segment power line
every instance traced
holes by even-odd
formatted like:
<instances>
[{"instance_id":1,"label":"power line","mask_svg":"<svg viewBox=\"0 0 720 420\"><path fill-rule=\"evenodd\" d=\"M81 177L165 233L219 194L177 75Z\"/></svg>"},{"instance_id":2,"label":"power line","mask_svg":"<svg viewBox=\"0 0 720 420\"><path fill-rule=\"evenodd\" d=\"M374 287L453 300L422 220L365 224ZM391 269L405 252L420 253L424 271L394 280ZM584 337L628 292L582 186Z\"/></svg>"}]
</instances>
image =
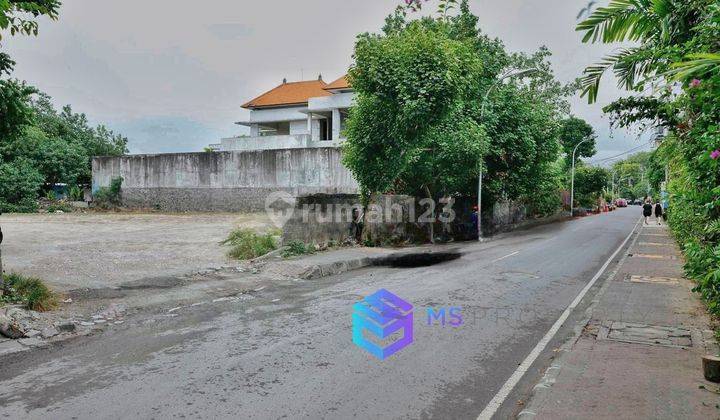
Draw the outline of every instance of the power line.
<instances>
[{"instance_id":1,"label":"power line","mask_svg":"<svg viewBox=\"0 0 720 420\"><path fill-rule=\"evenodd\" d=\"M625 155L629 153L631 153L653 143L653 141L649 141L647 142L642 144L617 155L606 158L601 159L594 161L588 162L591 164L596 164L616 159Z\"/></svg>"}]
</instances>

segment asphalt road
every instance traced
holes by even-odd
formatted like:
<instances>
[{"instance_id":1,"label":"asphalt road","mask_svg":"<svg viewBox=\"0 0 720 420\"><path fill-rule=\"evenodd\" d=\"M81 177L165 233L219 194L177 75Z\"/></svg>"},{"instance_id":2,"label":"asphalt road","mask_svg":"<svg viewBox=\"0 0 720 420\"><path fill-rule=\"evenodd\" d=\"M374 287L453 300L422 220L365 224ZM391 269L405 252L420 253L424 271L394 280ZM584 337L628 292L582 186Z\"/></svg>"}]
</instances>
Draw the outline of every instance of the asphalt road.
<instances>
[{"instance_id":1,"label":"asphalt road","mask_svg":"<svg viewBox=\"0 0 720 420\"><path fill-rule=\"evenodd\" d=\"M100 335L76 340L60 346L12 356L0 362L0 414L10 418L165 418L172 417L213 418L476 418L507 380L633 228L640 215L635 207L615 212L537 228L483 244L465 244L463 258L426 268L371 268L313 281L291 281L270 286L232 302L221 302L139 317ZM351 343L352 304L383 287L414 305L414 343L382 362ZM558 346L569 337L584 315L583 309L599 287L598 281L504 403L495 417L506 418L517 412ZM460 327L427 325L426 307L460 307L464 323Z\"/></svg>"}]
</instances>

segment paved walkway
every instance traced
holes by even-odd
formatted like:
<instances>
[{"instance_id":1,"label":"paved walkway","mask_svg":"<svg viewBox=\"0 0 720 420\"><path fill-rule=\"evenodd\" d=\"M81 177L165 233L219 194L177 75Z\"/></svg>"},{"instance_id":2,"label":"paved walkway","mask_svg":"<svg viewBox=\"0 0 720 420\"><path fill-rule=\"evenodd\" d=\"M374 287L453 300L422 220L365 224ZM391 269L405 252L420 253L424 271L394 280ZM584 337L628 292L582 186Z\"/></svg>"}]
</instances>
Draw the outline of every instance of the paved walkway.
<instances>
[{"instance_id":1,"label":"paved walkway","mask_svg":"<svg viewBox=\"0 0 720 420\"><path fill-rule=\"evenodd\" d=\"M709 327L710 321L702 303L691 291L694 283L682 277L682 257L666 226L648 225L641 227L619 267L608 279L589 310L589 320L579 335L560 350L558 358L535 388L533 397L519 417L546 419L571 418L602 418L711 419L720 418L720 396L717 385L703 379L701 355L718 352Z\"/></svg>"}]
</instances>

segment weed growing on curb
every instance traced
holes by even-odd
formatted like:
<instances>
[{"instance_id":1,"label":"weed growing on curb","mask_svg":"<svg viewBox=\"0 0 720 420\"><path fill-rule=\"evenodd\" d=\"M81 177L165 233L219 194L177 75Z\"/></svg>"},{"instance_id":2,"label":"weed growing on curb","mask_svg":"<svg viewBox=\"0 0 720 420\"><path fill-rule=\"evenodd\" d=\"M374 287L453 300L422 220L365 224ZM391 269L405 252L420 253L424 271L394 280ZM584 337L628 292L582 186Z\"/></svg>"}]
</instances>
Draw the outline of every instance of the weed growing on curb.
<instances>
[{"instance_id":1,"label":"weed growing on curb","mask_svg":"<svg viewBox=\"0 0 720 420\"><path fill-rule=\"evenodd\" d=\"M300 241L295 240L288 243L286 249L284 249L281 255L285 258L309 254L313 254L315 251L315 246L311 244L306 244Z\"/></svg>"},{"instance_id":2,"label":"weed growing on curb","mask_svg":"<svg viewBox=\"0 0 720 420\"><path fill-rule=\"evenodd\" d=\"M27 277L16 273L12 273L4 277L4 293L1 300L6 303L21 303L27 306L28 309L36 311L47 311L52 309L57 305L58 301L57 295L40 279L31 277Z\"/></svg>"},{"instance_id":3,"label":"weed growing on curb","mask_svg":"<svg viewBox=\"0 0 720 420\"><path fill-rule=\"evenodd\" d=\"M221 242L222 245L229 245L230 249L227 254L232 258L243 260L256 258L274 250L278 248L277 231L272 231L262 234L260 234L251 229L243 228L239 228L234 230L229 234L228 238Z\"/></svg>"}]
</instances>

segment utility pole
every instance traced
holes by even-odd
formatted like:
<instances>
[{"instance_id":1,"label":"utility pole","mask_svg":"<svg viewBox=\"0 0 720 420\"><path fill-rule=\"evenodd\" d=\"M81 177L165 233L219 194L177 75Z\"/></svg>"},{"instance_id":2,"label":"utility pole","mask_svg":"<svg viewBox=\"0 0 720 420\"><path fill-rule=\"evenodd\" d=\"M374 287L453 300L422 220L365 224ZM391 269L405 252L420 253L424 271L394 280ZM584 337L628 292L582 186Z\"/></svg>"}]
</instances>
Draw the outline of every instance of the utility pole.
<instances>
[{"instance_id":1,"label":"utility pole","mask_svg":"<svg viewBox=\"0 0 720 420\"><path fill-rule=\"evenodd\" d=\"M571 191L570 210L570 214L572 218L574 215L574 187L575 165L575 158L577 150L581 144L582 144L590 139L586 138L576 145L573 151L572 155L572 159L571 182Z\"/></svg>"},{"instance_id":2,"label":"utility pole","mask_svg":"<svg viewBox=\"0 0 720 420\"><path fill-rule=\"evenodd\" d=\"M489 87L483 98L481 105L480 120L482 121L484 116L487 100L492 90L504 80L511 77L524 76L529 74L538 72L538 68L531 68L522 70L506 72ZM482 190L483 164L484 159L482 156L479 162L478 191L477 212L477 225L478 241L482 242L482 225L481 220L482 202L481 198Z\"/></svg>"}]
</instances>

